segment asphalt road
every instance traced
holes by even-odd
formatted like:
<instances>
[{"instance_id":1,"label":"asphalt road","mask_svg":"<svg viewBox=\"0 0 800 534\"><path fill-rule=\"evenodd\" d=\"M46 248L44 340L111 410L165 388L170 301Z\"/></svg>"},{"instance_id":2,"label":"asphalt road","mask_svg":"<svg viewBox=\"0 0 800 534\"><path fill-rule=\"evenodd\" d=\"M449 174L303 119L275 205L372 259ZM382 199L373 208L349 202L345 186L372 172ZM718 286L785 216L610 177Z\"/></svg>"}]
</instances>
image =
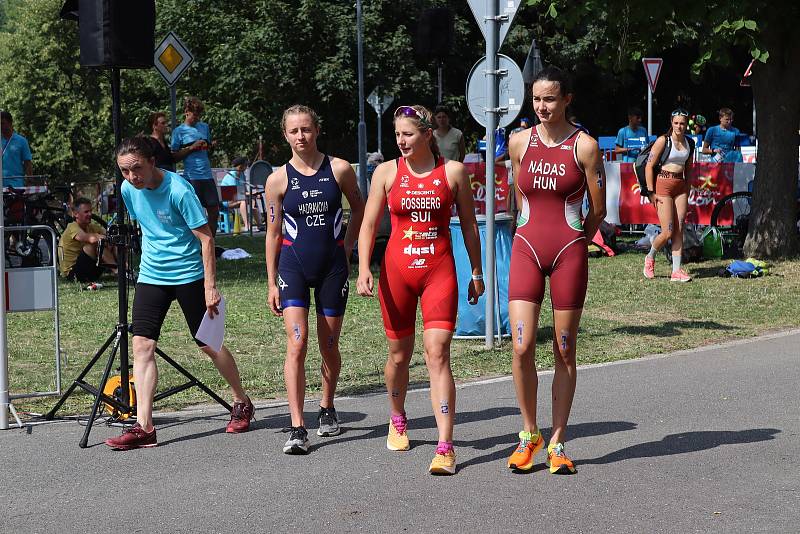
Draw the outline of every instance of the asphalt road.
<instances>
[{"instance_id":1,"label":"asphalt road","mask_svg":"<svg viewBox=\"0 0 800 534\"><path fill-rule=\"evenodd\" d=\"M158 448L114 453L100 443L120 430L96 425L87 450L77 447L83 428L72 420L0 432L0 532L554 532L800 532L800 387L800 330L751 340L615 364L580 368L567 449L579 469L575 476L549 475L542 454L532 474L515 474L504 467L520 424L511 380L501 379L464 385L458 390L456 438L459 472L453 477L433 477L426 473L437 441L427 390L412 391L408 398L412 450L401 454L385 449L387 407L383 394L337 399L336 405L346 432L334 438L312 437L313 449L307 457L281 454L288 419L285 406L261 407L252 432L238 436L223 433L227 416L214 407L157 415ZM549 437L551 373L540 374L540 426ZM314 420L316 404L307 404L307 419Z\"/></svg>"}]
</instances>

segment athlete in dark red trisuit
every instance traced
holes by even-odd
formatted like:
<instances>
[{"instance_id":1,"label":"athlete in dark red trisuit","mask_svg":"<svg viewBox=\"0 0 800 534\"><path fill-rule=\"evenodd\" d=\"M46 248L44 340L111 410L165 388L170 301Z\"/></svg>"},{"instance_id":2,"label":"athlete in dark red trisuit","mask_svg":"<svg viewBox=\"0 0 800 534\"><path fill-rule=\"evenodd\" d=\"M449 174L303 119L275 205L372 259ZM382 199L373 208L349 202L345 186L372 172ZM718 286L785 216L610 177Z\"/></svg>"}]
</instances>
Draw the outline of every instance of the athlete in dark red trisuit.
<instances>
[{"instance_id":1,"label":"athlete in dark red trisuit","mask_svg":"<svg viewBox=\"0 0 800 534\"><path fill-rule=\"evenodd\" d=\"M520 209L513 245L509 279L509 312L513 341L513 376L523 421L519 444L508 461L509 468L526 471L533 468L535 455L545 444L536 424L537 377L534 354L539 315L545 287L545 277L549 277L554 320L554 376L552 388L552 434L548 448L547 464L551 473L575 473L574 465L564 452L565 432L576 384L576 336L586 293L588 273L587 245L605 215L605 181L601 156L596 141L565 119L565 109L573 98L567 77L560 69L549 67L538 75L532 87L534 109L542 124L511 137L510 154L515 178L517 202ZM581 221L581 205L587 188L590 208L585 220Z\"/></svg>"},{"instance_id":2,"label":"athlete in dark red trisuit","mask_svg":"<svg viewBox=\"0 0 800 534\"><path fill-rule=\"evenodd\" d=\"M409 450L404 404L409 378L409 366L414 347L417 300L421 300L425 359L430 374L431 400L438 428L439 442L429 472L436 474L454 474L456 466L452 442L453 419L455 411L455 388L450 365L450 344L455 324L457 305L457 281L449 234L450 210L453 203L457 206L472 272L468 293L470 303L475 304L484 290L478 233L469 181L462 163L442 159L433 136L431 112L421 106L402 106L395 111L395 139L403 157L379 165L374 174L359 238L359 274L357 289L361 296L373 296L373 276L370 270L370 260L376 229L387 201L392 219L392 231L381 269L379 296L390 354L384 371L391 408L387 446L390 450Z\"/></svg>"}]
</instances>

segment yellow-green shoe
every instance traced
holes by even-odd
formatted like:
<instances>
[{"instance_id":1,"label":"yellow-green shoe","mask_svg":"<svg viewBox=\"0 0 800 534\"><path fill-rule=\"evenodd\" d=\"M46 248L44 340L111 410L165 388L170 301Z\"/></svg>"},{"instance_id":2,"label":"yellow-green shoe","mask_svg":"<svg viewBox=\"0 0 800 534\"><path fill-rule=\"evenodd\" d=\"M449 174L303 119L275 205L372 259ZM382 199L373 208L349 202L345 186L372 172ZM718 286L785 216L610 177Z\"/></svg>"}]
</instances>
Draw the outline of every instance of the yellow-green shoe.
<instances>
[{"instance_id":1,"label":"yellow-green shoe","mask_svg":"<svg viewBox=\"0 0 800 534\"><path fill-rule=\"evenodd\" d=\"M452 449L443 454L437 452L432 461L429 470L430 474L441 475L453 475L456 471L456 461L454 452Z\"/></svg>"},{"instance_id":2,"label":"yellow-green shoe","mask_svg":"<svg viewBox=\"0 0 800 534\"><path fill-rule=\"evenodd\" d=\"M565 453L563 443L559 442L555 444L550 444L547 449L548 453L546 463L551 474L573 474L577 472L573 462L571 460Z\"/></svg>"},{"instance_id":3,"label":"yellow-green shoe","mask_svg":"<svg viewBox=\"0 0 800 534\"><path fill-rule=\"evenodd\" d=\"M389 450L396 451L406 451L410 449L410 444L406 429L407 419L405 414L395 416L391 416L388 427L388 432L386 445Z\"/></svg>"}]
</instances>

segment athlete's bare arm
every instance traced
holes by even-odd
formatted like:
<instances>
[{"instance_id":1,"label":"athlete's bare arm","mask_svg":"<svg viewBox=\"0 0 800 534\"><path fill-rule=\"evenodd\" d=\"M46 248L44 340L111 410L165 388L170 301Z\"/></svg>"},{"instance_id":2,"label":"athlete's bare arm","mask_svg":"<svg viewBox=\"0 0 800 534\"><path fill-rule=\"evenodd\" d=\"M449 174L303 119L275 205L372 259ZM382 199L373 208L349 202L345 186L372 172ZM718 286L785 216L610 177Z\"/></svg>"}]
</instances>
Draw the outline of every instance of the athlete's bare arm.
<instances>
[{"instance_id":1,"label":"athlete's bare arm","mask_svg":"<svg viewBox=\"0 0 800 534\"><path fill-rule=\"evenodd\" d=\"M522 203L517 185L520 174L521 164L521 159L524 154L526 146L530 137L530 129L526 129L512 136L509 140L509 155L512 165L512 173L514 184L515 206L521 206ZM512 213L512 236L516 227L516 213Z\"/></svg>"},{"instance_id":2,"label":"athlete's bare arm","mask_svg":"<svg viewBox=\"0 0 800 534\"><path fill-rule=\"evenodd\" d=\"M200 241L204 273L205 302L210 317L212 318L218 313L217 306L221 299L220 295L216 286L216 265L215 244L214 237L207 223L202 226L191 230L196 238Z\"/></svg>"},{"instance_id":3,"label":"athlete's bare arm","mask_svg":"<svg viewBox=\"0 0 800 534\"><path fill-rule=\"evenodd\" d=\"M477 222L475 215L473 197L466 169L462 163L448 160L445 167L445 171L449 184L455 195L455 203L458 211L460 224L465 245L471 265L473 277L480 277L480 280L469 280L468 299L470 304L476 304L480 296L484 291L484 284L482 279L481 248Z\"/></svg>"},{"instance_id":4,"label":"athlete's bare arm","mask_svg":"<svg viewBox=\"0 0 800 534\"><path fill-rule=\"evenodd\" d=\"M577 156L586 176L589 205L589 211L584 222L584 229L587 240L590 243L606 215L606 181L603 161L597 142L589 134L581 133L577 141Z\"/></svg>"},{"instance_id":5,"label":"athlete's bare arm","mask_svg":"<svg viewBox=\"0 0 800 534\"><path fill-rule=\"evenodd\" d=\"M648 191L651 193L650 197L654 196L656 176L655 175L655 168L656 162L660 161L660 159L665 148L666 140L664 136L659 136L650 151L645 168L645 174ZM653 198L650 198L652 204Z\"/></svg>"},{"instance_id":6,"label":"athlete's bare arm","mask_svg":"<svg viewBox=\"0 0 800 534\"><path fill-rule=\"evenodd\" d=\"M335 178L342 192L349 202L350 208L350 216L344 240L344 247L346 256L349 262L354 244L359 233L364 213L364 202L358 188L356 175L350 163L342 159L336 158L332 158L331 165Z\"/></svg>"},{"instance_id":7,"label":"athlete's bare arm","mask_svg":"<svg viewBox=\"0 0 800 534\"><path fill-rule=\"evenodd\" d=\"M266 264L268 276L268 305L275 316L282 316L277 279L278 263L282 239L282 227L283 219L282 204L287 186L288 179L285 166L282 166L268 177L265 187L267 202L267 213L265 214L267 222L265 243L266 253Z\"/></svg>"},{"instance_id":8,"label":"athlete's bare arm","mask_svg":"<svg viewBox=\"0 0 800 534\"><path fill-rule=\"evenodd\" d=\"M380 164L373 173L370 189L358 238L359 276L357 282L357 293L362 296L373 296L373 278L370 268L370 261L377 228L383 215L385 205L397 168L395 160Z\"/></svg>"}]
</instances>

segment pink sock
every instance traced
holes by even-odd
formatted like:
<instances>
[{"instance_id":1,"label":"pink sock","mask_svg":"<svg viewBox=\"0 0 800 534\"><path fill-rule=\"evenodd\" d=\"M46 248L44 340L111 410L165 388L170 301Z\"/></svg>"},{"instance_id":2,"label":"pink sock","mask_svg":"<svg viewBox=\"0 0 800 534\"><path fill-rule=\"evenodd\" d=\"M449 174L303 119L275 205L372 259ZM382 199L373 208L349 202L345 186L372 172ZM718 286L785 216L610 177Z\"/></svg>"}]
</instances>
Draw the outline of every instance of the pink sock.
<instances>
[{"instance_id":1,"label":"pink sock","mask_svg":"<svg viewBox=\"0 0 800 534\"><path fill-rule=\"evenodd\" d=\"M392 423L396 430L400 434L404 434L406 430L407 422L407 418L405 413L397 415L391 415L391 419Z\"/></svg>"},{"instance_id":2,"label":"pink sock","mask_svg":"<svg viewBox=\"0 0 800 534\"><path fill-rule=\"evenodd\" d=\"M439 441L437 447L436 454L446 455L448 452L452 452L454 449L452 441Z\"/></svg>"}]
</instances>

